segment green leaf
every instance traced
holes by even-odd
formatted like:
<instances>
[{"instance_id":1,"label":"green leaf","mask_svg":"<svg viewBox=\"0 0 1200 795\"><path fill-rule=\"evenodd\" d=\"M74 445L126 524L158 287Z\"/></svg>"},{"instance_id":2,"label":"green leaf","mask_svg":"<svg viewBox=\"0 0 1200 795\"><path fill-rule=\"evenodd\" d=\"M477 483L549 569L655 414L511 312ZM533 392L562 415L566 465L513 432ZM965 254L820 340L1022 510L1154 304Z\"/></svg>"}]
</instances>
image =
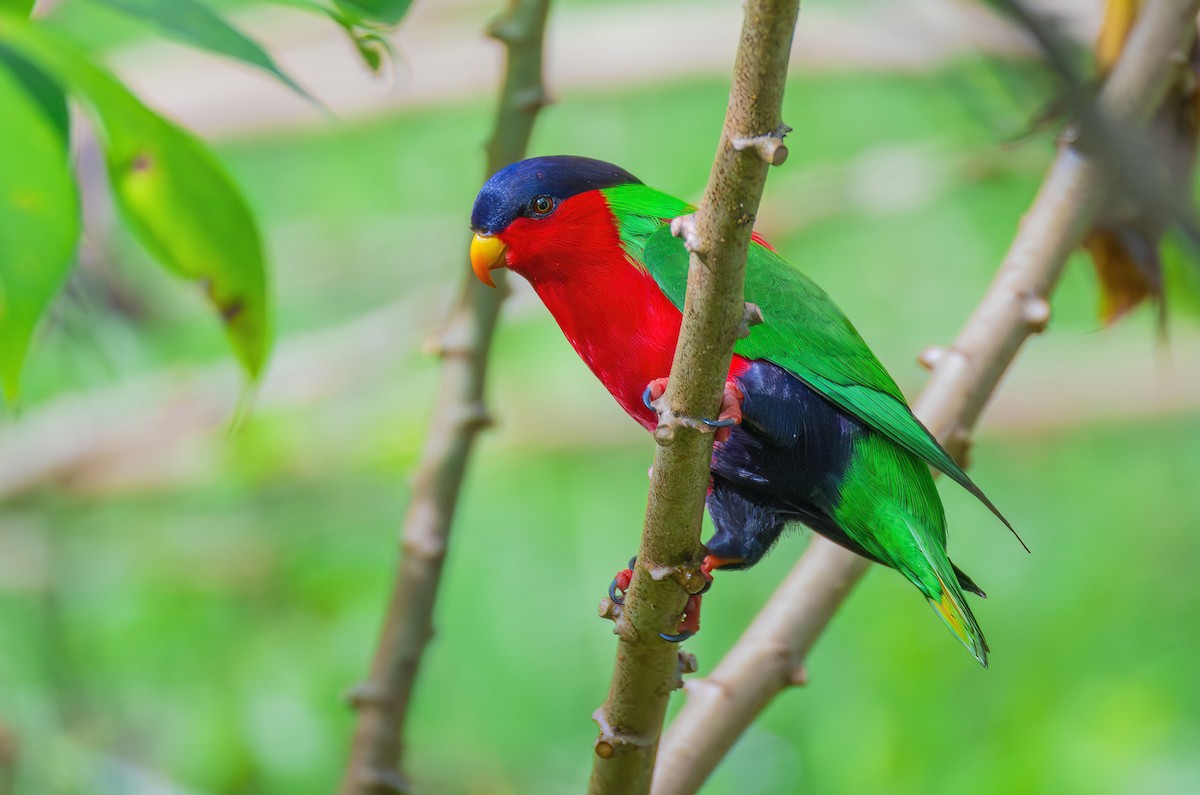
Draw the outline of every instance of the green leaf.
<instances>
[{"instance_id":1,"label":"green leaf","mask_svg":"<svg viewBox=\"0 0 1200 795\"><path fill-rule=\"evenodd\" d=\"M131 230L165 268L200 283L222 319L234 351L252 378L263 368L270 345L265 264L259 235L252 215L242 195L207 147L192 135L152 112L107 72L93 64L77 48L35 24L0 13L0 40L18 51L82 98L96 116L116 201Z\"/></svg>"},{"instance_id":2,"label":"green leaf","mask_svg":"<svg viewBox=\"0 0 1200 795\"><path fill-rule=\"evenodd\" d=\"M27 60L0 43L0 68L7 68L22 85L25 90L41 107L43 111L59 133L64 153L69 143L69 115L66 98L59 86Z\"/></svg>"},{"instance_id":3,"label":"green leaf","mask_svg":"<svg viewBox=\"0 0 1200 795\"><path fill-rule=\"evenodd\" d=\"M353 3L343 3L339 0L334 0L335 7L331 7L315 0L268 0L273 3L324 15L328 17L342 28L349 37L366 65L376 74L380 71L386 59L393 54L391 44L380 32L386 25L380 20L372 18L367 10ZM398 21L412 1L405 0L400 9L393 9Z\"/></svg>"},{"instance_id":4,"label":"green leaf","mask_svg":"<svg viewBox=\"0 0 1200 795\"><path fill-rule=\"evenodd\" d=\"M1197 263L1194 248L1187 247L1173 238L1169 238L1162 246L1163 277L1166 308L1172 314L1181 311L1200 319L1200 263Z\"/></svg>"},{"instance_id":5,"label":"green leaf","mask_svg":"<svg viewBox=\"0 0 1200 795\"><path fill-rule=\"evenodd\" d=\"M29 16L35 4L35 0L0 0L0 10L12 11L23 16Z\"/></svg>"},{"instance_id":6,"label":"green leaf","mask_svg":"<svg viewBox=\"0 0 1200 795\"><path fill-rule=\"evenodd\" d=\"M342 9L346 14L359 20L379 23L390 26L398 24L407 12L413 0L334 0L336 5Z\"/></svg>"},{"instance_id":7,"label":"green leaf","mask_svg":"<svg viewBox=\"0 0 1200 795\"><path fill-rule=\"evenodd\" d=\"M0 173L0 379L6 400L11 403L18 397L20 376L35 328L68 275L79 233L79 211L77 190L70 170L63 125L47 111L46 99L27 90L28 71L16 72L11 65L18 60L9 52L0 59L0 108L4 108L4 122L0 126L0 152L6 153Z\"/></svg>"},{"instance_id":8,"label":"green leaf","mask_svg":"<svg viewBox=\"0 0 1200 795\"><path fill-rule=\"evenodd\" d=\"M127 14L138 19L151 21L167 34L193 45L249 64L268 72L300 95L311 101L311 96L277 65L268 52L259 44L226 21L207 6L195 0L91 0Z\"/></svg>"}]
</instances>

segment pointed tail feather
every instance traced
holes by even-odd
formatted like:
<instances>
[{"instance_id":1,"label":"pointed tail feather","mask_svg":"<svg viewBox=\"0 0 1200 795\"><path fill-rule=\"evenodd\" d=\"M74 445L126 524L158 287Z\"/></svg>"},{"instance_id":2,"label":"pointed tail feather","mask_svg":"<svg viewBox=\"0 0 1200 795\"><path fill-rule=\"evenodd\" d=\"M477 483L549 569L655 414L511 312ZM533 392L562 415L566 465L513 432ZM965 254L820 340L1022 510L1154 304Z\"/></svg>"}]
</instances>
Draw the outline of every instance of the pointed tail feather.
<instances>
[{"instance_id":1,"label":"pointed tail feather","mask_svg":"<svg viewBox=\"0 0 1200 795\"><path fill-rule=\"evenodd\" d=\"M947 626L972 653L984 668L988 667L988 657L989 647L972 613L966 603L962 592L955 586L948 586L939 575L938 580L941 592L940 597L936 598L932 596L927 597L930 604Z\"/></svg>"},{"instance_id":2,"label":"pointed tail feather","mask_svg":"<svg viewBox=\"0 0 1200 795\"><path fill-rule=\"evenodd\" d=\"M974 594L982 598L986 598L987 594L964 572L956 565L951 560L951 566L961 589Z\"/></svg>"}]
</instances>

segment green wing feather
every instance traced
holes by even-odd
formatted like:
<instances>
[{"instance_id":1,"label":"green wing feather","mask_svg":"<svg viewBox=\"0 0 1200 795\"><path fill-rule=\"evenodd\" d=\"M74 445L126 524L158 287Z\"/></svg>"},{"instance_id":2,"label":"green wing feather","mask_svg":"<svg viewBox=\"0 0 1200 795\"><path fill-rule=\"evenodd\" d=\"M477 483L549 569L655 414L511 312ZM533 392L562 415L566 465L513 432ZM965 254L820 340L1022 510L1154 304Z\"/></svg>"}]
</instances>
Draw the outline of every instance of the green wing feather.
<instances>
[{"instance_id":1,"label":"green wing feather","mask_svg":"<svg viewBox=\"0 0 1200 795\"><path fill-rule=\"evenodd\" d=\"M764 245L751 243L746 270L745 299L759 306L765 320L735 345L735 352L749 359L765 359L791 372L843 411L892 440L896 444L952 478L987 506L1011 531L1013 526L910 411L901 391L843 313L821 288ZM693 206L643 185L623 185L604 192L617 219L622 242L633 259L642 263L674 305L682 309L686 287L689 256L681 240L672 236L664 220L693 211Z\"/></svg>"}]
</instances>

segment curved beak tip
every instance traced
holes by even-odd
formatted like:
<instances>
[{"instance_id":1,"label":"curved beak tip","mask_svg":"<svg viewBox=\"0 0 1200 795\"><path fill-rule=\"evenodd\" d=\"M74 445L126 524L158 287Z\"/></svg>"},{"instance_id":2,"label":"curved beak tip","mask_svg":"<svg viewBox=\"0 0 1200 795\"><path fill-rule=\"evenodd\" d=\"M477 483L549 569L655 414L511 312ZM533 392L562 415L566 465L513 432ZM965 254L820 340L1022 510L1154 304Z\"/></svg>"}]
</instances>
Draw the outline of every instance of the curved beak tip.
<instances>
[{"instance_id":1,"label":"curved beak tip","mask_svg":"<svg viewBox=\"0 0 1200 795\"><path fill-rule=\"evenodd\" d=\"M504 254L506 249L505 244L494 236L475 234L470 246L470 259L473 272L481 282L491 287L496 287L489 271L505 266Z\"/></svg>"}]
</instances>

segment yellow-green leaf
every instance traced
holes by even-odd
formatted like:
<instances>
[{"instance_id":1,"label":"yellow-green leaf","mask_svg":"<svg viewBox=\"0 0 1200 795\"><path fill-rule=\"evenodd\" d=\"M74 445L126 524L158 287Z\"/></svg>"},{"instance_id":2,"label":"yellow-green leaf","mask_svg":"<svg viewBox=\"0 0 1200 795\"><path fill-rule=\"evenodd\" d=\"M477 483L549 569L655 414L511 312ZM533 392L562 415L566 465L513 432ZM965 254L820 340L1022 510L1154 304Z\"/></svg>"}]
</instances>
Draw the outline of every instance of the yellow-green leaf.
<instances>
[{"instance_id":1,"label":"yellow-green leaf","mask_svg":"<svg viewBox=\"0 0 1200 795\"><path fill-rule=\"evenodd\" d=\"M0 125L0 152L6 153L0 171L0 379L6 399L11 403L18 396L20 375L36 326L68 274L79 234L77 190L70 171L66 144L58 120L49 115L43 100L28 91L25 82L13 68L15 59L7 52L0 59L0 106L5 120Z\"/></svg>"},{"instance_id":2,"label":"yellow-green leaf","mask_svg":"<svg viewBox=\"0 0 1200 795\"><path fill-rule=\"evenodd\" d=\"M265 262L258 230L245 200L210 150L192 135L149 110L117 80L82 54L80 49L36 25L0 13L0 42L9 44L81 98L95 115L116 200L129 227L153 256L167 269L201 284L223 322L234 351L251 377L257 376L265 363L270 344Z\"/></svg>"}]
</instances>

